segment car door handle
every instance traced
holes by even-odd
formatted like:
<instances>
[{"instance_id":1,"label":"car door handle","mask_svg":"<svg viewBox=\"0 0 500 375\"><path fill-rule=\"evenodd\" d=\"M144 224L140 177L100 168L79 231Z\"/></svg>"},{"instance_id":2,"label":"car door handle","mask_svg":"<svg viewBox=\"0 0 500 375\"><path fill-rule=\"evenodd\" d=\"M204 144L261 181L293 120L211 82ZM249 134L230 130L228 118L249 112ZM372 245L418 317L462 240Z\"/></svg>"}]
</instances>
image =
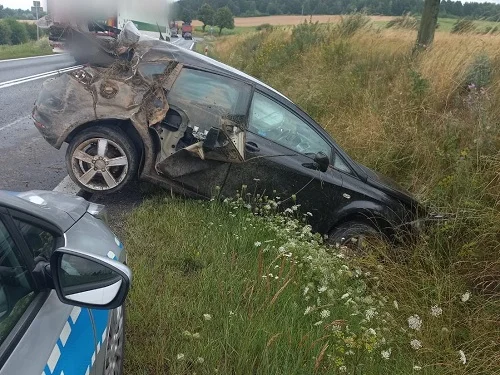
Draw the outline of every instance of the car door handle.
<instances>
[{"instance_id":1,"label":"car door handle","mask_svg":"<svg viewBox=\"0 0 500 375\"><path fill-rule=\"evenodd\" d=\"M247 151L252 152L259 152L260 150L260 149L256 143L252 142L246 142L245 146Z\"/></svg>"}]
</instances>

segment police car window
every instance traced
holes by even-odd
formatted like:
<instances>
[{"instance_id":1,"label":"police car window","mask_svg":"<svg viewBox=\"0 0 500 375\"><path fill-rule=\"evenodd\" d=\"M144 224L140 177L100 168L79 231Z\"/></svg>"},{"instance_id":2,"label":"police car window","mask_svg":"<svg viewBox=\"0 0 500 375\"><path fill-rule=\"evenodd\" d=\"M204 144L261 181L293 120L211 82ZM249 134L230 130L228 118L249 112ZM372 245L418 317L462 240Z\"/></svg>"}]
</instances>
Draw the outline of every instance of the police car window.
<instances>
[{"instance_id":1,"label":"police car window","mask_svg":"<svg viewBox=\"0 0 500 375\"><path fill-rule=\"evenodd\" d=\"M253 99L251 107L248 129L252 132L286 147L303 154L315 154L321 151L331 157L331 146L313 129L306 123L297 116L281 105L274 101L259 93L255 93Z\"/></svg>"},{"instance_id":2,"label":"police car window","mask_svg":"<svg viewBox=\"0 0 500 375\"><path fill-rule=\"evenodd\" d=\"M35 296L35 294L28 280L30 271L22 261L20 257L20 253L18 249L4 224L0 220L0 344L2 343L23 314Z\"/></svg>"},{"instance_id":3,"label":"police car window","mask_svg":"<svg viewBox=\"0 0 500 375\"><path fill-rule=\"evenodd\" d=\"M31 224L15 219L14 220L15 223L32 253L33 257L34 258L42 256L48 260L55 248L55 237L50 233L45 230Z\"/></svg>"}]
</instances>

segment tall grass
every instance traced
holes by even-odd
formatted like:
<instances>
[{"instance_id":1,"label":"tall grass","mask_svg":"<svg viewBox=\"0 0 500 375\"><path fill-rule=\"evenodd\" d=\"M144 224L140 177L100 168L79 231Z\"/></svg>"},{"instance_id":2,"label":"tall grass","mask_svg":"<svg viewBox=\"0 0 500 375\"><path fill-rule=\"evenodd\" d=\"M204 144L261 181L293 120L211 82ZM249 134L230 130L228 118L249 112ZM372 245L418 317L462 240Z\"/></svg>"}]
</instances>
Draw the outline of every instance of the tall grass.
<instances>
[{"instance_id":1,"label":"tall grass","mask_svg":"<svg viewBox=\"0 0 500 375\"><path fill-rule=\"evenodd\" d=\"M452 347L459 347L473 355L466 367L451 367L444 372L456 374L465 373L490 374L499 372L498 338L500 334L500 293L500 112L500 38L492 35L482 36L438 33L433 47L416 56L411 53L416 35L412 30L375 30L364 27L349 33L339 25L319 28L313 24L305 24L292 30L277 30L240 36L222 41L218 44L215 52L220 59L257 77L281 91L311 114L357 160L397 180L421 199L438 210L452 214L453 220L432 230L414 248L401 250L405 262L397 261L386 255L360 260L367 268L382 257L386 266L379 276L386 293L399 302L406 316L434 303L442 306L447 322L426 331L425 350L431 363L440 363L439 357ZM453 305L467 289L471 291L475 305L466 307ZM454 344L443 350L444 343Z\"/></svg>"},{"instance_id":2,"label":"tall grass","mask_svg":"<svg viewBox=\"0 0 500 375\"><path fill-rule=\"evenodd\" d=\"M32 41L27 43L16 45L0 45L0 60L7 59L19 58L36 56L49 55L53 53L52 48L49 44L47 39L42 39L39 41Z\"/></svg>"}]
</instances>

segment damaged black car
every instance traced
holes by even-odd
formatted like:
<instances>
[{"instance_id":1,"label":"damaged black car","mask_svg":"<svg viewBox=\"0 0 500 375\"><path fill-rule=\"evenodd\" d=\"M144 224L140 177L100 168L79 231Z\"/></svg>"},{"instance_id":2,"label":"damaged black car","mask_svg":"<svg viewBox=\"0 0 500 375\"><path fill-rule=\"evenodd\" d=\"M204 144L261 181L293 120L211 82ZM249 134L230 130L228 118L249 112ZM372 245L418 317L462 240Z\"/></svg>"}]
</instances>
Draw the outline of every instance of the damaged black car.
<instances>
[{"instance_id":1,"label":"damaged black car","mask_svg":"<svg viewBox=\"0 0 500 375\"><path fill-rule=\"evenodd\" d=\"M273 197L279 196L284 207L292 202L292 195L304 212L312 214L309 220L315 231L329 235L332 241L343 242L362 236L380 234L393 239L400 231L412 231L419 226L424 211L414 198L394 183L352 160L322 127L285 96L254 78L205 56L159 40L136 41L127 48L106 49L99 63L45 81L33 111L36 126L47 141L57 149L67 142L66 162L69 175L81 189L94 193L115 193L135 178L164 186L179 194L200 198L211 198L216 193L223 196L233 196L246 184L248 191Z\"/></svg>"}]
</instances>

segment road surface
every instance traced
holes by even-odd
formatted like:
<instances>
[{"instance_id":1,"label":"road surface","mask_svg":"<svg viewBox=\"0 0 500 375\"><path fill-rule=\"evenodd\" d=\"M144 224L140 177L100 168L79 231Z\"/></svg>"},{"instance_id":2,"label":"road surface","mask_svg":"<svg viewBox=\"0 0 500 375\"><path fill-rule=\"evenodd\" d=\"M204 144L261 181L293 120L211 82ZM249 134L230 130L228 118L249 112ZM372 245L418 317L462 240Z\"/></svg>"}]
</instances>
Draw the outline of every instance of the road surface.
<instances>
[{"instance_id":1,"label":"road surface","mask_svg":"<svg viewBox=\"0 0 500 375\"><path fill-rule=\"evenodd\" d=\"M66 145L59 150L54 149L45 142L35 127L30 117L33 106L44 80L48 78L77 67L75 61L67 54L40 57L8 60L0 60L0 189L19 191L35 189L44 189L51 190L59 184L67 174L64 159ZM173 38L172 43L191 50L194 45L193 41L180 38ZM156 37L156 33L152 33L151 37Z\"/></svg>"}]
</instances>

